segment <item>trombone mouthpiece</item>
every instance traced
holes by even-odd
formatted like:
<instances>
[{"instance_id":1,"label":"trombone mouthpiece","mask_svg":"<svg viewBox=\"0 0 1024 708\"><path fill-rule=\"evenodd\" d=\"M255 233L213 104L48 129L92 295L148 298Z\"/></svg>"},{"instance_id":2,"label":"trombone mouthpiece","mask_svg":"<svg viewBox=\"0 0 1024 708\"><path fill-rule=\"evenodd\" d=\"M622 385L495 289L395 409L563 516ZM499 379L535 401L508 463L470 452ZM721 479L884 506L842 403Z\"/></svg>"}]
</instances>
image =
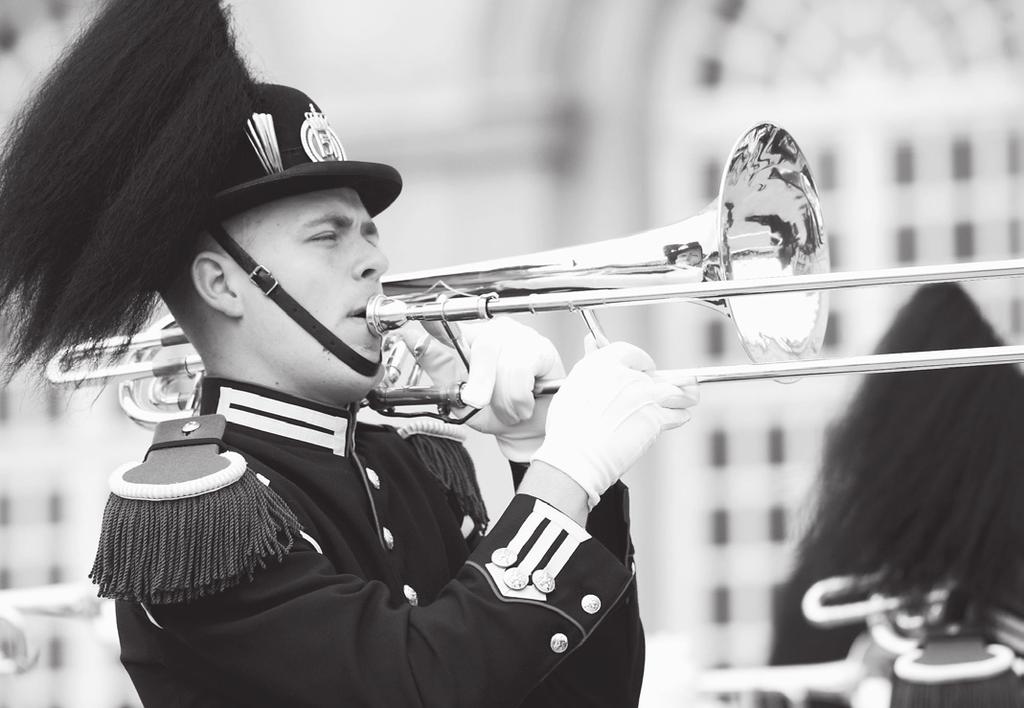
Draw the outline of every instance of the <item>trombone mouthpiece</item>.
<instances>
[{"instance_id":1,"label":"trombone mouthpiece","mask_svg":"<svg viewBox=\"0 0 1024 708\"><path fill-rule=\"evenodd\" d=\"M367 326L371 333L379 336L396 329L407 323L410 319L408 315L408 306L403 302L385 295L378 294L371 297L367 302L365 318Z\"/></svg>"}]
</instances>

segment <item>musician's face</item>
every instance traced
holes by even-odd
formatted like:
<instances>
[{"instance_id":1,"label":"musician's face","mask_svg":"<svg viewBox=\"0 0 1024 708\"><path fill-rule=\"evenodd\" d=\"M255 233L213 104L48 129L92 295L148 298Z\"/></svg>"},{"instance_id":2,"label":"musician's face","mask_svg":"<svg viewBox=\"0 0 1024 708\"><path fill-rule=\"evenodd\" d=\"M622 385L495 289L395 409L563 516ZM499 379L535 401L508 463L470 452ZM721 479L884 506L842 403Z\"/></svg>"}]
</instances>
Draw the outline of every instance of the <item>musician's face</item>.
<instances>
[{"instance_id":1,"label":"musician's face","mask_svg":"<svg viewBox=\"0 0 1024 708\"><path fill-rule=\"evenodd\" d=\"M228 222L226 227L258 263L268 268L283 288L328 329L359 354L374 361L380 360L380 339L367 330L364 308L369 297L381 291L380 279L388 267L388 260L380 249L378 232L355 190L339 188L285 198L250 211ZM255 287L240 287L245 312L240 322L248 346L253 348L266 369L260 376L265 383L309 399L338 404L361 399L380 377L366 377L358 374L327 351Z\"/></svg>"}]
</instances>

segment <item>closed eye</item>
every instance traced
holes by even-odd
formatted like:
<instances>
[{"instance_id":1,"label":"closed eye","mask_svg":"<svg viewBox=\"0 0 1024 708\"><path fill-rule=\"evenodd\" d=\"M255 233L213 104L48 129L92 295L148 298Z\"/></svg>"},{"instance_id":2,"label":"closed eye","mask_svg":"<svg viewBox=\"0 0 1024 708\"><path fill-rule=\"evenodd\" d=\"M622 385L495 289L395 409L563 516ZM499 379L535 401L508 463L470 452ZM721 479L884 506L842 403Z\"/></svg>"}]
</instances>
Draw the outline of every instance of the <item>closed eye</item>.
<instances>
[{"instance_id":1,"label":"closed eye","mask_svg":"<svg viewBox=\"0 0 1024 708\"><path fill-rule=\"evenodd\" d=\"M307 240L311 242L326 242L324 243L336 242L339 238L337 233L332 231L322 232L309 237Z\"/></svg>"}]
</instances>

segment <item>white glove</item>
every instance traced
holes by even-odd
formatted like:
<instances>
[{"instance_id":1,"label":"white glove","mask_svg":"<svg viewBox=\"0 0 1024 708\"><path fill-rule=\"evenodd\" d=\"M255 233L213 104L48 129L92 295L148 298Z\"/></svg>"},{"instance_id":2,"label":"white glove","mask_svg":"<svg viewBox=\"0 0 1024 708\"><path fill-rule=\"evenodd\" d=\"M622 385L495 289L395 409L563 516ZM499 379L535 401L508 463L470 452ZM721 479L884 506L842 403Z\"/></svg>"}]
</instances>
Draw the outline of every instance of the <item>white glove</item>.
<instances>
[{"instance_id":1,"label":"white glove","mask_svg":"<svg viewBox=\"0 0 1024 708\"><path fill-rule=\"evenodd\" d=\"M494 435L502 454L511 461L528 462L543 440L549 397L535 398L532 392L538 378L562 378L564 370L559 354L551 342L533 330L509 318L499 317L480 323L460 326L461 338L468 350L470 369L468 373L457 353L444 342L448 340L439 324L425 323L429 329L412 322L397 330L433 383L443 385L466 381L461 394L465 404L481 410L466 423L475 430Z\"/></svg>"},{"instance_id":2,"label":"white glove","mask_svg":"<svg viewBox=\"0 0 1024 708\"><path fill-rule=\"evenodd\" d=\"M588 338L589 353L575 365L551 403L548 414L546 439L533 457L558 469L574 480L587 492L589 506L592 510L602 496L644 453L664 430L679 427L689 420L690 414L686 409L699 401L696 380L681 387L651 379L654 363L644 350L620 341L594 351L592 339Z\"/></svg>"}]
</instances>

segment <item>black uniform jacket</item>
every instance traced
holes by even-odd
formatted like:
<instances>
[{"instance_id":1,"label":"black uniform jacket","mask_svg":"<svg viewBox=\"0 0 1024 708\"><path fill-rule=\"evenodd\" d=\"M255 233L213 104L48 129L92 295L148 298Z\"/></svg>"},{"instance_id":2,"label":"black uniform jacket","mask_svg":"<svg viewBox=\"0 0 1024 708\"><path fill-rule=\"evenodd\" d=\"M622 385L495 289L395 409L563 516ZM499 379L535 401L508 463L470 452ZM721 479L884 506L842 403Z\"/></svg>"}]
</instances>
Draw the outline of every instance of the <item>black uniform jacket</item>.
<instances>
[{"instance_id":1,"label":"black uniform jacket","mask_svg":"<svg viewBox=\"0 0 1024 708\"><path fill-rule=\"evenodd\" d=\"M232 589L188 603L155 606L119 600L117 610L122 660L147 708L254 706L630 706L638 703L643 664L643 639L636 599L625 487L617 484L592 512L585 530L540 500L518 494L485 536L469 542L445 488L426 469L412 446L390 427L355 423L348 413L247 384L208 379L203 389L203 413L222 413L228 420L224 443L244 455L250 469L283 498L303 524L302 540L283 558ZM548 573L537 581L534 569Z\"/></svg>"}]
</instances>

